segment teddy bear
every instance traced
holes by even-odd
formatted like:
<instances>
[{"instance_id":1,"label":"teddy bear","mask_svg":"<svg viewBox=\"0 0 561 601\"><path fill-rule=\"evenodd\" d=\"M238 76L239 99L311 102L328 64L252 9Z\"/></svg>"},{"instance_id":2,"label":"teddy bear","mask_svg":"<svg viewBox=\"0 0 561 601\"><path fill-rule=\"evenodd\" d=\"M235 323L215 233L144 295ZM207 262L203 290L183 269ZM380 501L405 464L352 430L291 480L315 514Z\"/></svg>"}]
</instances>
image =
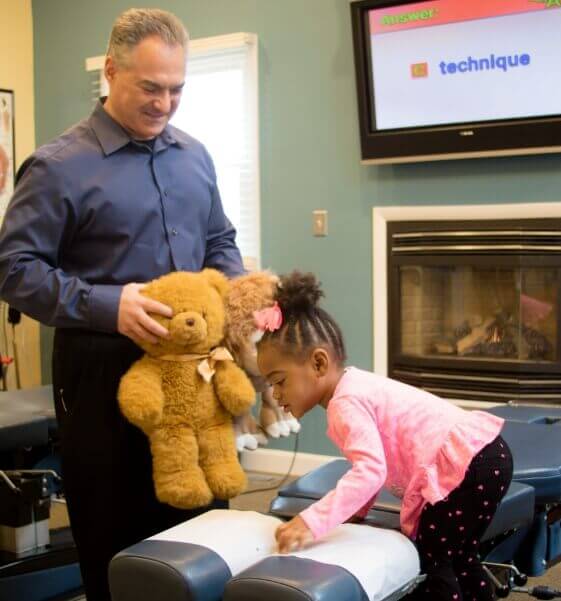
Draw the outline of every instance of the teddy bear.
<instances>
[{"instance_id":1,"label":"teddy bear","mask_svg":"<svg viewBox=\"0 0 561 601\"><path fill-rule=\"evenodd\" d=\"M273 397L272 389L260 374L257 365L257 343L264 333L259 324L258 314L263 310L274 306L274 299L279 280L277 276L268 271L259 271L237 277L229 282L229 288L225 298L226 322L225 343L237 362L244 370L253 384L257 393L261 393L261 406L258 425L250 411L234 420L237 447L240 452L245 448L255 450L259 444L267 444L267 437L278 438L300 430L300 424L292 415L281 408Z\"/></svg>"},{"instance_id":2,"label":"teddy bear","mask_svg":"<svg viewBox=\"0 0 561 601\"><path fill-rule=\"evenodd\" d=\"M141 290L143 294L172 308L174 315L170 318L154 315L154 319L168 329L169 337L155 344L144 341L141 346L145 353L128 371L121 380L118 392L119 409L129 421L143 431L149 439L153 461L153 480L157 497L161 502L184 509L207 506L214 498L229 499L239 494L246 487L246 476L238 460L231 416L246 414L255 400L255 391L244 371L237 366L228 350L219 346L224 336L225 314L224 299L228 289L228 279L213 268L198 273L174 272L152 281Z\"/></svg>"}]
</instances>

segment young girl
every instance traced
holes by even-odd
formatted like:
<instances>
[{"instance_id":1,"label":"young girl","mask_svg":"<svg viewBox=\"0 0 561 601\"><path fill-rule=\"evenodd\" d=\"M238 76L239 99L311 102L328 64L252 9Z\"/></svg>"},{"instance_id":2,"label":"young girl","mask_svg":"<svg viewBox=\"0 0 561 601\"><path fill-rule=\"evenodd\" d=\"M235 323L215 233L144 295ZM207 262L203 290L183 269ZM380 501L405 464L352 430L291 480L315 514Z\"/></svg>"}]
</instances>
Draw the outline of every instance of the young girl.
<instances>
[{"instance_id":1,"label":"young girl","mask_svg":"<svg viewBox=\"0 0 561 601\"><path fill-rule=\"evenodd\" d=\"M504 420L487 413L464 410L425 391L352 367L344 368L345 348L338 324L317 304L322 294L313 275L295 273L281 279L276 307L255 316L264 333L258 347L258 365L263 375L273 387L277 401L298 419L319 404L327 411L328 435L353 466L332 491L276 531L276 539L281 552L293 551L325 534L336 526L351 519L364 518L383 485L402 500L400 521L403 533L416 541L426 581L412 594L413 599L486 601L494 598L492 587L479 561L479 542L511 480L512 456L500 434Z\"/></svg>"}]
</instances>

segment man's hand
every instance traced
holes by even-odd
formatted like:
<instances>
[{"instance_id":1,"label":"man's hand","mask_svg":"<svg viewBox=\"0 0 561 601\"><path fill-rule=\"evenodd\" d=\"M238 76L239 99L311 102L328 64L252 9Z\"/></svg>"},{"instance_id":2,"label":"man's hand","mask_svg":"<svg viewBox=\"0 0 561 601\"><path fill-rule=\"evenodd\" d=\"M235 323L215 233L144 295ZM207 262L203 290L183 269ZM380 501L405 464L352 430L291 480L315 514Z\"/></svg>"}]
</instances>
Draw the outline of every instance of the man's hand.
<instances>
[{"instance_id":1,"label":"man's hand","mask_svg":"<svg viewBox=\"0 0 561 601\"><path fill-rule=\"evenodd\" d=\"M311 531L304 521L299 515L288 522L278 527L275 533L279 553L287 553L296 551L313 541L313 535Z\"/></svg>"},{"instance_id":2,"label":"man's hand","mask_svg":"<svg viewBox=\"0 0 561 601\"><path fill-rule=\"evenodd\" d=\"M129 283L123 287L120 299L118 314L118 331L138 344L140 342L149 342L155 344L161 339L168 337L168 330L150 317L148 313L156 314L171 318L173 314L172 309L166 305L142 295L140 292L146 284Z\"/></svg>"}]
</instances>

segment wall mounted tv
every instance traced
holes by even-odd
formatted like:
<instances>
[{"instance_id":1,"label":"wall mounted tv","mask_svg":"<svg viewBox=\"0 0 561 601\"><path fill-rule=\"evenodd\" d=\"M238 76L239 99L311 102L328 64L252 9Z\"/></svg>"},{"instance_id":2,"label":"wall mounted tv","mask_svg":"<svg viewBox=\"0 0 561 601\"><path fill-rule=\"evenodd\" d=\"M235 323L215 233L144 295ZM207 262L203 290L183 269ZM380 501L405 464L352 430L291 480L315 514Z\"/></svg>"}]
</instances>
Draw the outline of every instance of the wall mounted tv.
<instances>
[{"instance_id":1,"label":"wall mounted tv","mask_svg":"<svg viewBox=\"0 0 561 601\"><path fill-rule=\"evenodd\" d=\"M409 2L402 0L362 0L351 4L362 155L364 163L393 163L491 156L561 152L561 0L433 0Z\"/></svg>"}]
</instances>

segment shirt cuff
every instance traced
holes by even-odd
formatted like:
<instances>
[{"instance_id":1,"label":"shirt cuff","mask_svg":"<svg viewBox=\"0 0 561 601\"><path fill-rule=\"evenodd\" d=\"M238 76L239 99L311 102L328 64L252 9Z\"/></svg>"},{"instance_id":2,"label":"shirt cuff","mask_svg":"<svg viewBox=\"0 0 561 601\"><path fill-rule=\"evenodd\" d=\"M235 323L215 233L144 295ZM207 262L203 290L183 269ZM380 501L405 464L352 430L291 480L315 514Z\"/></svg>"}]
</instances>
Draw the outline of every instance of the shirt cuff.
<instances>
[{"instance_id":1,"label":"shirt cuff","mask_svg":"<svg viewBox=\"0 0 561 601\"><path fill-rule=\"evenodd\" d=\"M299 514L302 519L306 524L310 530L315 541L325 534L326 530L320 519L317 519L316 512L313 504Z\"/></svg>"},{"instance_id":2,"label":"shirt cuff","mask_svg":"<svg viewBox=\"0 0 561 601\"><path fill-rule=\"evenodd\" d=\"M90 292L89 299L89 323L91 329L100 331L113 332L117 331L118 313L119 306L122 290L122 286L114 285L93 285Z\"/></svg>"},{"instance_id":3,"label":"shirt cuff","mask_svg":"<svg viewBox=\"0 0 561 601\"><path fill-rule=\"evenodd\" d=\"M372 506L370 503L369 503L356 512L356 516L362 519L366 518Z\"/></svg>"}]
</instances>

